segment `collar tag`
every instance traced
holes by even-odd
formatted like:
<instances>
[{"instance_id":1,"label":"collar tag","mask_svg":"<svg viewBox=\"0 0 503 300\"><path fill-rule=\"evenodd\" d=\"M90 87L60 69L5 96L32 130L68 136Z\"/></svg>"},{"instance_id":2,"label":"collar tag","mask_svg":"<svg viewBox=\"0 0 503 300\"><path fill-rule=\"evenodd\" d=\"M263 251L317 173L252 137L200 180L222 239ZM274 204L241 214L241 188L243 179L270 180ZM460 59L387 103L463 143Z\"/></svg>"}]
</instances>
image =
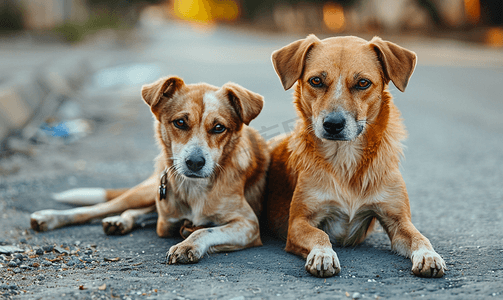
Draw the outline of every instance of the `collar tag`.
<instances>
[{"instance_id":1,"label":"collar tag","mask_svg":"<svg viewBox=\"0 0 503 300\"><path fill-rule=\"evenodd\" d=\"M166 199L167 188L166 183L167 185L167 170L165 170L162 174L160 179L160 183L159 190L160 200Z\"/></svg>"}]
</instances>

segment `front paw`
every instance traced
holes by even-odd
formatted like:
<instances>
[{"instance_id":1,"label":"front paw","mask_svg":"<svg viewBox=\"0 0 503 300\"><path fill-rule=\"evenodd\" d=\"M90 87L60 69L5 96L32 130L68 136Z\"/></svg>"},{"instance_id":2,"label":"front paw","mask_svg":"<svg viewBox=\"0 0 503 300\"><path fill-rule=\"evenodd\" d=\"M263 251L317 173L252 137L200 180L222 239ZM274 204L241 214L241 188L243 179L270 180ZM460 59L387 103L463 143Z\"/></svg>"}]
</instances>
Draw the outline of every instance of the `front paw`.
<instances>
[{"instance_id":1,"label":"front paw","mask_svg":"<svg viewBox=\"0 0 503 300\"><path fill-rule=\"evenodd\" d=\"M183 264L192 263L197 263L204 253L198 249L198 247L190 242L185 241L171 247L167 253L166 257L168 264L174 264L179 263Z\"/></svg>"},{"instance_id":2,"label":"front paw","mask_svg":"<svg viewBox=\"0 0 503 300\"><path fill-rule=\"evenodd\" d=\"M424 249L420 249L413 252L411 258L413 264L412 269L413 274L417 276L424 277L436 277L438 278L443 276L446 265L442 257L433 250Z\"/></svg>"},{"instance_id":3,"label":"front paw","mask_svg":"<svg viewBox=\"0 0 503 300\"><path fill-rule=\"evenodd\" d=\"M121 217L122 216L113 216L102 219L102 224L104 231L107 235L123 235L130 232L133 228L133 220Z\"/></svg>"},{"instance_id":4,"label":"front paw","mask_svg":"<svg viewBox=\"0 0 503 300\"><path fill-rule=\"evenodd\" d=\"M315 276L320 277L328 277L336 275L340 272L340 264L337 255L334 250L330 247L324 248L313 248L309 254L306 261L305 268L308 272Z\"/></svg>"}]
</instances>

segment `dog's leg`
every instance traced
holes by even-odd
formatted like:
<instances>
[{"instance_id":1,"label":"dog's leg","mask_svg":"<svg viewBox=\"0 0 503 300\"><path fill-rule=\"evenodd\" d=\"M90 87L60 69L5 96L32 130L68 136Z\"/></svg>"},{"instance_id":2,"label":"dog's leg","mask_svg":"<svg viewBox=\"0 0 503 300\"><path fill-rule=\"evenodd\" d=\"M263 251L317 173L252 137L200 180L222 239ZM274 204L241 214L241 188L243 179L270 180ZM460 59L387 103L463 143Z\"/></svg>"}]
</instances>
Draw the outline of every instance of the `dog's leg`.
<instances>
[{"instance_id":1,"label":"dog's leg","mask_svg":"<svg viewBox=\"0 0 503 300\"><path fill-rule=\"evenodd\" d=\"M129 209L125 211L119 216L113 216L105 218L102 221L103 229L107 235L112 235L117 234L122 235L128 233L135 227L138 225L137 222L140 218L142 216L151 212L155 211L155 205L145 208L135 209Z\"/></svg>"},{"instance_id":2,"label":"dog's leg","mask_svg":"<svg viewBox=\"0 0 503 300\"><path fill-rule=\"evenodd\" d=\"M410 257L412 262L412 271L416 276L427 277L442 277L446 268L445 262L439 254L435 252L429 240L419 232L411 222L411 217L408 198L405 192L404 202L400 203L403 205L396 205L396 199L394 199L395 204L387 206L380 206L379 216L379 220L381 224L386 231L391 241L392 249L398 253L406 257Z\"/></svg>"},{"instance_id":3,"label":"dog's leg","mask_svg":"<svg viewBox=\"0 0 503 300\"><path fill-rule=\"evenodd\" d=\"M195 231L185 240L178 244L171 247L167 254L167 258L168 264L183 263L196 263L206 252L231 251L256 246L261 246L259 227L258 221L251 208L247 218L240 216L235 218L224 226L199 229Z\"/></svg>"},{"instance_id":4,"label":"dog's leg","mask_svg":"<svg viewBox=\"0 0 503 300\"><path fill-rule=\"evenodd\" d=\"M103 217L107 215L119 213L132 208L141 208L155 205L155 199L157 191L157 187L158 181L157 176L152 176L137 186L120 195L120 196L108 202L86 207L82 207L66 210L44 210L36 212L31 215L31 227L37 231L45 231L73 224L85 223L94 218Z\"/></svg>"},{"instance_id":5,"label":"dog's leg","mask_svg":"<svg viewBox=\"0 0 503 300\"><path fill-rule=\"evenodd\" d=\"M290 217L287 241L285 250L292 253L302 256L306 259L305 269L314 276L321 277L328 277L336 275L340 272L340 264L337 255L333 249L328 235L322 230L311 225L305 217L301 215L290 214ZM291 212L295 212L296 209L293 206Z\"/></svg>"}]
</instances>

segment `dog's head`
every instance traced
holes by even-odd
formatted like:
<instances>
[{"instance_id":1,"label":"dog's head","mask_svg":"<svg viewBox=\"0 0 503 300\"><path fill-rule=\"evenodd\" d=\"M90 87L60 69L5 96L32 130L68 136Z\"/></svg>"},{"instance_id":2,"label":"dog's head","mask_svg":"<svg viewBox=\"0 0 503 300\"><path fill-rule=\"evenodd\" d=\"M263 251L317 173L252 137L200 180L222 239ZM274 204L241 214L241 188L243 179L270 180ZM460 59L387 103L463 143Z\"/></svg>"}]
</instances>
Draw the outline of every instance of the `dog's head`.
<instances>
[{"instance_id":1,"label":"dog's head","mask_svg":"<svg viewBox=\"0 0 503 300\"><path fill-rule=\"evenodd\" d=\"M150 107L159 124L159 138L168 158L174 162L172 166L177 173L188 178L207 178L214 174L215 170L224 163L228 153L233 150L239 138L243 124L248 125L261 111L263 104L263 97L244 88L234 83L228 83L219 88L204 83L187 85L179 77L162 78L155 82L142 87L142 98Z\"/></svg>"},{"instance_id":2,"label":"dog's head","mask_svg":"<svg viewBox=\"0 0 503 300\"><path fill-rule=\"evenodd\" d=\"M383 92L391 80L400 91L404 91L416 65L416 54L391 42L384 41L376 37L369 42L357 37L337 37L320 40L315 35L311 35L306 38L292 43L276 51L272 55L273 64L285 90L289 89L297 82L297 89L296 106L304 120L308 122L317 137L324 140L337 140L348 141L356 139L364 130L367 123L372 121L377 115L379 111Z\"/></svg>"}]
</instances>

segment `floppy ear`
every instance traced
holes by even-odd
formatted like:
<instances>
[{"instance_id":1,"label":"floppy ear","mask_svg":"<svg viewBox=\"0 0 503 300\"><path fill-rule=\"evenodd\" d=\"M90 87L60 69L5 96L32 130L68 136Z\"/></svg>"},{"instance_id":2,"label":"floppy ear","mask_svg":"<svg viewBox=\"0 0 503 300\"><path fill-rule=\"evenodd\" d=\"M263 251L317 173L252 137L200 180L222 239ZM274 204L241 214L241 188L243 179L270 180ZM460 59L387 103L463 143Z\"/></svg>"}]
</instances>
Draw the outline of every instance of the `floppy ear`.
<instances>
[{"instance_id":1,"label":"floppy ear","mask_svg":"<svg viewBox=\"0 0 503 300\"><path fill-rule=\"evenodd\" d=\"M141 92L143 100L150 106L153 113L157 112L157 106L162 102L161 99L165 100L170 99L177 90L184 86L184 81L178 77L175 76L171 77L164 77L159 79L153 83L144 85L143 84Z\"/></svg>"},{"instance_id":2,"label":"floppy ear","mask_svg":"<svg viewBox=\"0 0 503 300\"><path fill-rule=\"evenodd\" d=\"M223 92L223 96L228 98L230 104L236 112L239 117L243 123L247 125L255 118L256 118L261 111L264 103L263 97L260 95L244 88L237 84L229 82L222 86L221 91Z\"/></svg>"},{"instance_id":3,"label":"floppy ear","mask_svg":"<svg viewBox=\"0 0 503 300\"><path fill-rule=\"evenodd\" d=\"M292 87L295 82L301 77L304 66L306 55L315 43L319 42L319 40L316 36L311 34L305 39L301 39L273 52L272 57L272 61L276 72L279 77L284 88L286 90Z\"/></svg>"},{"instance_id":4,"label":"floppy ear","mask_svg":"<svg viewBox=\"0 0 503 300\"><path fill-rule=\"evenodd\" d=\"M374 37L370 42L370 46L377 54L387 80L391 80L400 91L404 92L410 78L416 66L416 54L413 52L397 45L391 42L385 41L378 37Z\"/></svg>"}]
</instances>

